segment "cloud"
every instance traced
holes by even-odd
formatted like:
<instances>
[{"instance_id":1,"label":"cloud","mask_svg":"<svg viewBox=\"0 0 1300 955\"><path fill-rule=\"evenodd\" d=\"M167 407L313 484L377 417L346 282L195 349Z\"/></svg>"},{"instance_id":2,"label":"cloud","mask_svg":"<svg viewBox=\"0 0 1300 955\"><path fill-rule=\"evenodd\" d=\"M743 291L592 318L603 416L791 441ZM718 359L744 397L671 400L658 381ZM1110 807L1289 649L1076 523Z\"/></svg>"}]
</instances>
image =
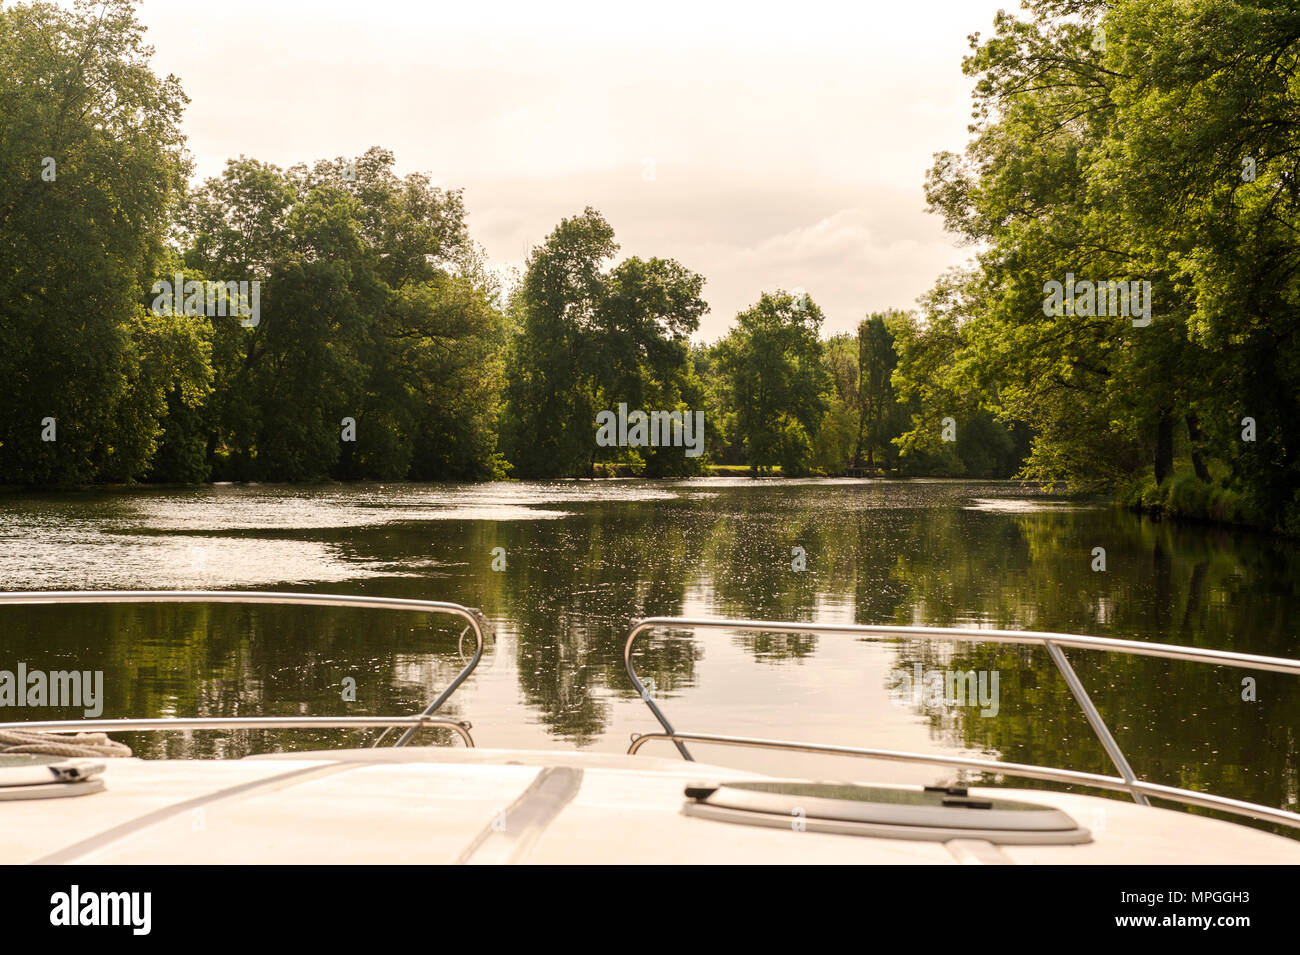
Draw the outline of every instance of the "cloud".
<instances>
[{"instance_id":1,"label":"cloud","mask_svg":"<svg viewBox=\"0 0 1300 955\"><path fill-rule=\"evenodd\" d=\"M765 289L803 287L824 307L827 331L848 329L869 310L911 306L943 270L967 257L923 210L922 178L935 150L962 148L968 134L970 80L960 72L969 32L988 29L1002 0L921 0L894 6L806 0L793 16L788 5L758 0L744 10L686 0L620 7L595 0L488 0L468 5L339 0L228 0L196 20L193 3L142 5L156 70L176 73L192 99L184 123L200 177L218 174L227 158L245 154L283 166L363 152L374 144L394 150L399 173L425 171L437 185L464 189L471 233L497 267L518 267L560 220L592 205L611 220L625 255L672 257L704 275L710 306L698 337L711 341ZM654 179L643 176L647 158L654 162Z\"/></svg>"},{"instance_id":2,"label":"cloud","mask_svg":"<svg viewBox=\"0 0 1300 955\"><path fill-rule=\"evenodd\" d=\"M489 201L479 186L466 189L472 232L483 243L494 262L521 269L528 248L540 242L561 218L580 213L583 194L613 224L620 246L620 256L671 257L706 277L704 296L710 307L696 338L709 342L726 333L737 312L756 302L761 292L799 287L807 291L826 314L825 333L850 330L865 314L890 308L910 308L944 270L965 260L969 252L955 246L936 217L918 213L920 187L880 187L863 191L822 184L775 191L769 185L738 178L690 176L687 184L641 183L641 167L629 164L622 174L582 177L580 183L564 179L540 184L533 181L495 182ZM860 206L836 206L855 199L868 201Z\"/></svg>"},{"instance_id":3,"label":"cloud","mask_svg":"<svg viewBox=\"0 0 1300 955\"><path fill-rule=\"evenodd\" d=\"M700 339L710 340L724 334L736 312L757 300L760 292L799 287L806 291L826 314L825 333L850 330L868 313L892 307L909 309L943 269L963 258L936 227L933 237L921 238L900 234L896 224L867 209L849 208L802 226L767 236L749 244L710 244L699 248L695 258L704 274L718 277L711 281L707 295L713 310L701 327Z\"/></svg>"}]
</instances>

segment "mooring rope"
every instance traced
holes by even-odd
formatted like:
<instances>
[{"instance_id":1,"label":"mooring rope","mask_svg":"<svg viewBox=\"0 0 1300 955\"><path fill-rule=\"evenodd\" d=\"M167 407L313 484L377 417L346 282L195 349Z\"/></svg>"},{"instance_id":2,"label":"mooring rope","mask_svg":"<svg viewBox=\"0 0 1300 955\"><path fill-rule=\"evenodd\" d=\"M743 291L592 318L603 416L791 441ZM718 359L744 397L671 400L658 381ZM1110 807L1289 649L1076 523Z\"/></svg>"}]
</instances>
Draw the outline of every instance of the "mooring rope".
<instances>
[{"instance_id":1,"label":"mooring rope","mask_svg":"<svg viewBox=\"0 0 1300 955\"><path fill-rule=\"evenodd\" d=\"M105 758L130 757L133 751L126 745L109 739L106 733L94 732L65 734L20 730L0 730L0 754L32 754L77 757L100 757Z\"/></svg>"}]
</instances>

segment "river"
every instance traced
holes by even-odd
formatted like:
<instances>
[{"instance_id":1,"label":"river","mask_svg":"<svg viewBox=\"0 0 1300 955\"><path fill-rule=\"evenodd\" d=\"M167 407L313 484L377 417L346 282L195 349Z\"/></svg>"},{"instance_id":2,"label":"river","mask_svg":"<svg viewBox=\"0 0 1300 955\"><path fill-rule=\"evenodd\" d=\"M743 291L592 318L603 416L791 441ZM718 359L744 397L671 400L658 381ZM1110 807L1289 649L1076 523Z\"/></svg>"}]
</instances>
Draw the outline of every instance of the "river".
<instances>
[{"instance_id":1,"label":"river","mask_svg":"<svg viewBox=\"0 0 1300 955\"><path fill-rule=\"evenodd\" d=\"M626 750L629 734L658 728L623 673L621 646L632 617L680 615L1057 630L1294 657L1300 548L1263 535L1147 521L1110 507L1053 499L1009 482L762 480L716 478L662 482L618 481L467 485L235 486L9 495L0 498L0 565L4 589L278 589L449 600L482 608L494 631L484 661L444 711L471 720L479 746ZM1112 774L1113 769L1043 649L707 632L694 640L664 634L647 641L640 665L678 729L990 757ZM403 713L417 712L461 666L457 632L414 615L376 611L231 605L0 607L0 669L98 670L104 673L103 717ZM1069 656L1136 771L1154 781L1300 810L1296 729L1300 722L1300 689L1294 677L1075 650ZM123 734L141 756L225 756L368 741L372 733L286 731ZM951 770L701 747L696 758L770 772L920 782L958 779ZM919 671L975 670L998 677L996 707L946 705L905 687ZM77 710L9 708L0 719L77 718ZM672 747L656 744L643 753L672 757Z\"/></svg>"}]
</instances>

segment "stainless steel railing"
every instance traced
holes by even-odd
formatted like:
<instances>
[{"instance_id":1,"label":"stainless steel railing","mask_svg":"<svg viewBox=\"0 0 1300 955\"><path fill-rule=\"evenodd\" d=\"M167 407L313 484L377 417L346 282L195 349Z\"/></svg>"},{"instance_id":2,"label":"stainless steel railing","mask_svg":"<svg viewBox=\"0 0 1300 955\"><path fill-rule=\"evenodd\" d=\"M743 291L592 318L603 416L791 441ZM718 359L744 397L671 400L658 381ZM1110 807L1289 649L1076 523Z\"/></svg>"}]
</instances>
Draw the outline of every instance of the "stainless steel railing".
<instances>
[{"instance_id":1,"label":"stainless steel railing","mask_svg":"<svg viewBox=\"0 0 1300 955\"><path fill-rule=\"evenodd\" d=\"M686 760L694 760L685 744L689 742L943 765L980 771L1125 791L1140 805L1149 805L1148 796L1209 808L1300 828L1300 813L1148 782L1137 777L1062 650L1072 648L1195 661L1240 668L1300 675L1300 660L1128 640L1046 632L807 623L773 621L656 617L632 622L624 647L625 668L633 685L663 728L664 733L634 734L628 754L635 754L650 741L671 741ZM910 752L676 731L637 675L631 658L637 637L650 630L669 628L689 630L721 630L855 636L872 639L915 638L1044 646L1120 775L1108 776L1050 767Z\"/></svg>"},{"instance_id":2,"label":"stainless steel railing","mask_svg":"<svg viewBox=\"0 0 1300 955\"><path fill-rule=\"evenodd\" d=\"M464 620L475 639L475 649L471 658L444 689L420 714L402 716L308 717L204 717L188 718L72 720L0 723L0 729L57 732L123 732L213 729L293 728L355 728L386 727L374 746L380 743L390 728L403 726L407 729L395 745L403 747L420 728L440 727L452 730L470 747L474 746L470 722L432 716L475 669L483 654L485 621L477 610L454 603L414 599L245 591L48 591L0 593L0 606L21 605L155 603L222 603L327 606L337 608L382 609L450 615Z\"/></svg>"}]
</instances>

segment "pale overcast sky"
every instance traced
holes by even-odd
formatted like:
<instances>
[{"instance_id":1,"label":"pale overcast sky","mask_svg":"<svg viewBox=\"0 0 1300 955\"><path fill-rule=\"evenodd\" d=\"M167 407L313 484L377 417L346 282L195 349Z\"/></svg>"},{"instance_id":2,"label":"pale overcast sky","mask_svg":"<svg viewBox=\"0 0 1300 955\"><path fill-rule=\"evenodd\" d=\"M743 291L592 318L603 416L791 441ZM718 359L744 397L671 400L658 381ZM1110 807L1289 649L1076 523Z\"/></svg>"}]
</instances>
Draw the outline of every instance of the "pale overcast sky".
<instances>
[{"instance_id":1,"label":"pale overcast sky","mask_svg":"<svg viewBox=\"0 0 1300 955\"><path fill-rule=\"evenodd\" d=\"M644 3L490 0L451 4L410 0L149 0L141 8L159 73L175 72L192 100L184 121L199 176L217 175L227 158L243 154L283 166L385 146L396 153L399 173L423 170L444 187L464 187L471 233L497 265L513 266L563 218L592 204L610 220L625 255L672 257L705 276L709 312L697 337L713 341L762 290L804 288L826 311L828 332L849 329L868 311L911 306L943 269L967 258L924 207L922 183L934 151L964 147L971 84L959 71L969 32L988 34L997 8L1018 8L1016 0L940 0L772 3L660 0Z\"/></svg>"}]
</instances>

